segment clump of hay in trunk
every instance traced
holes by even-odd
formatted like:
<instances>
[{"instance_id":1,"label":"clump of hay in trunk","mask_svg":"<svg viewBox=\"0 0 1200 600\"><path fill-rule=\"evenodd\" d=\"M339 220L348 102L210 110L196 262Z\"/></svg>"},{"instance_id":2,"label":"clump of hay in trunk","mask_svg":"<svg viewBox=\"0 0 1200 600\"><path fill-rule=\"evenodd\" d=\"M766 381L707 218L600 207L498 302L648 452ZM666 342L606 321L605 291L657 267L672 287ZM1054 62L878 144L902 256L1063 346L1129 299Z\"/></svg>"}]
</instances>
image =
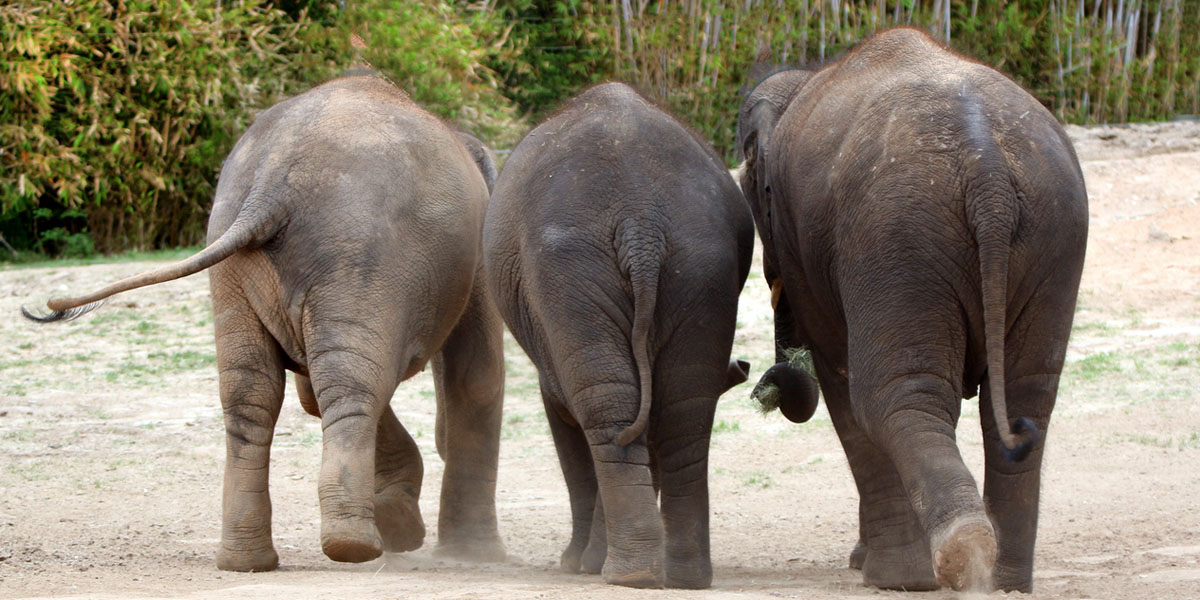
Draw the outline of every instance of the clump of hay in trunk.
<instances>
[{"instance_id":1,"label":"clump of hay in trunk","mask_svg":"<svg viewBox=\"0 0 1200 600\"><path fill-rule=\"evenodd\" d=\"M759 411L763 414L768 414L779 409L782 394L779 386L773 383L764 383L760 380L751 393L751 399L757 402ZM815 379L815 370L810 349L804 346L800 347L783 349L783 354L787 363L792 367L802 370Z\"/></svg>"}]
</instances>

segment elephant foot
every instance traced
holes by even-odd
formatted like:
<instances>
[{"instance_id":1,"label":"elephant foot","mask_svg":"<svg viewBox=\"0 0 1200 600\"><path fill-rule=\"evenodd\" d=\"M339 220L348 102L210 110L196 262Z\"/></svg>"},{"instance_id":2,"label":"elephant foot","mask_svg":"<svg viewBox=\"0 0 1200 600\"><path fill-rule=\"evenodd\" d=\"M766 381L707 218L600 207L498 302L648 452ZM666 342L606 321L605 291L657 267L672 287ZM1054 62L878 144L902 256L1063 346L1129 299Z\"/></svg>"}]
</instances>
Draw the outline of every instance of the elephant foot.
<instances>
[{"instance_id":1,"label":"elephant foot","mask_svg":"<svg viewBox=\"0 0 1200 600\"><path fill-rule=\"evenodd\" d=\"M578 574L581 570L581 559L582 551L573 540L562 553L560 559L560 571L570 574Z\"/></svg>"},{"instance_id":2,"label":"elephant foot","mask_svg":"<svg viewBox=\"0 0 1200 600\"><path fill-rule=\"evenodd\" d=\"M665 586L669 588L684 589L706 589L711 587L712 579L711 563L696 559L685 563L681 561L677 562L668 560L666 571Z\"/></svg>"},{"instance_id":3,"label":"elephant foot","mask_svg":"<svg viewBox=\"0 0 1200 600\"><path fill-rule=\"evenodd\" d=\"M406 494L401 493L393 495L376 495L374 501L375 524L382 540L383 550L390 552L406 552L416 550L422 546L426 531L417 501Z\"/></svg>"},{"instance_id":4,"label":"elephant foot","mask_svg":"<svg viewBox=\"0 0 1200 600\"><path fill-rule=\"evenodd\" d=\"M886 546L878 542L869 549L865 543L857 545L851 555L852 559L862 545L861 558L861 568L865 584L883 589L911 591L927 591L939 589L940 585L935 575L930 559L929 547L922 538L916 542L902 545Z\"/></svg>"},{"instance_id":5,"label":"elephant foot","mask_svg":"<svg viewBox=\"0 0 1200 600\"><path fill-rule=\"evenodd\" d=\"M339 562L361 563L378 558L383 553L383 542L372 520L364 519L355 519L329 523L327 519L322 528L321 543L324 554L332 560Z\"/></svg>"},{"instance_id":6,"label":"elephant foot","mask_svg":"<svg viewBox=\"0 0 1200 600\"><path fill-rule=\"evenodd\" d=\"M1031 594L1033 589L1032 580L1032 568L1029 566L1022 568L1014 569L1005 567L1002 560L998 560L993 574L995 588L1007 592L1021 592L1027 594Z\"/></svg>"},{"instance_id":7,"label":"elephant foot","mask_svg":"<svg viewBox=\"0 0 1200 600\"><path fill-rule=\"evenodd\" d=\"M437 556L472 562L492 563L503 562L508 558L505 546L498 536L470 541L460 540L451 541L440 539L434 554Z\"/></svg>"},{"instance_id":8,"label":"elephant foot","mask_svg":"<svg viewBox=\"0 0 1200 600\"><path fill-rule=\"evenodd\" d=\"M605 564L607 556L607 543L598 543L590 542L584 550L580 558L580 570L585 573L592 574L600 574Z\"/></svg>"},{"instance_id":9,"label":"elephant foot","mask_svg":"<svg viewBox=\"0 0 1200 600\"><path fill-rule=\"evenodd\" d=\"M848 565L850 569L858 570L862 570L867 556L867 546L860 537L849 556L849 560Z\"/></svg>"},{"instance_id":10,"label":"elephant foot","mask_svg":"<svg viewBox=\"0 0 1200 600\"><path fill-rule=\"evenodd\" d=\"M605 569L603 576L605 582L609 584L635 588L664 588L664 578L661 569L640 570L625 572L619 572L615 569Z\"/></svg>"},{"instance_id":11,"label":"elephant foot","mask_svg":"<svg viewBox=\"0 0 1200 600\"><path fill-rule=\"evenodd\" d=\"M216 562L218 570L241 572L262 572L271 571L277 568L279 563L278 555L273 546L268 543L268 545L254 550L233 550L223 546L217 551Z\"/></svg>"},{"instance_id":12,"label":"elephant foot","mask_svg":"<svg viewBox=\"0 0 1200 600\"><path fill-rule=\"evenodd\" d=\"M628 587L643 588L664 588L665 578L662 549L660 545L658 552L634 551L623 551L619 548L609 547L600 573L606 583Z\"/></svg>"},{"instance_id":13,"label":"elephant foot","mask_svg":"<svg viewBox=\"0 0 1200 600\"><path fill-rule=\"evenodd\" d=\"M935 538L938 542L934 545L933 560L938 583L958 591L966 590L988 592L993 590L992 574L997 552L997 546L994 531L989 521L985 518L969 516L959 518L948 527L945 533Z\"/></svg>"}]
</instances>

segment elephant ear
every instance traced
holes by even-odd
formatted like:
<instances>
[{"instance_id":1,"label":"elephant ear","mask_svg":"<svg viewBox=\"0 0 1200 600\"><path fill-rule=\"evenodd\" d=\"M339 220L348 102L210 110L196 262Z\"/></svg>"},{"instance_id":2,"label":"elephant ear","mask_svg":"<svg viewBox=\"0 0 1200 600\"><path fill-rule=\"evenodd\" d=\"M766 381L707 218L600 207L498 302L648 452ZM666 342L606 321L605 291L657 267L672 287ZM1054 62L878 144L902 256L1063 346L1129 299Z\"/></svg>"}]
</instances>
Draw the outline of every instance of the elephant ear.
<instances>
[{"instance_id":1,"label":"elephant ear","mask_svg":"<svg viewBox=\"0 0 1200 600\"><path fill-rule=\"evenodd\" d=\"M482 174L487 186L489 193L492 191L498 172L494 158L490 149L481 140L469 133L458 131L457 134L460 141L466 148Z\"/></svg>"},{"instance_id":2,"label":"elephant ear","mask_svg":"<svg viewBox=\"0 0 1200 600\"><path fill-rule=\"evenodd\" d=\"M771 229L771 186L767 175L769 162L768 147L781 110L769 99L763 98L756 101L744 115L742 124L743 136L742 149L745 159L744 168L740 169L742 179L739 183L759 226L760 234L769 240Z\"/></svg>"}]
</instances>

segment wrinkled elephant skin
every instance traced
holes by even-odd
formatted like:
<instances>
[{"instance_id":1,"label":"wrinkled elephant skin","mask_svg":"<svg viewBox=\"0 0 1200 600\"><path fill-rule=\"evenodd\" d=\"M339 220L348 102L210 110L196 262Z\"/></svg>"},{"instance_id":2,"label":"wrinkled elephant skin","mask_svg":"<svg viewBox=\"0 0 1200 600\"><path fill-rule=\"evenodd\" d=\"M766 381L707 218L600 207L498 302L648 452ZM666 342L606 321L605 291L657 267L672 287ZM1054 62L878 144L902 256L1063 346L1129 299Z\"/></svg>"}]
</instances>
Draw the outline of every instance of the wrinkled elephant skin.
<instances>
[{"instance_id":1,"label":"wrinkled elephant skin","mask_svg":"<svg viewBox=\"0 0 1200 600\"><path fill-rule=\"evenodd\" d=\"M636 587L706 588L711 582L707 472L708 444L718 395L747 378L748 363L729 360L739 294L748 272L753 242L753 221L727 169L705 142L625 85L605 84L588 90L528 135L514 150L496 184L484 229L485 261L490 285L507 325L538 368L544 402L570 496L574 532L561 560L564 571L601 572L608 583ZM661 484L661 514L655 489Z\"/></svg>"},{"instance_id":2,"label":"wrinkled elephant skin","mask_svg":"<svg viewBox=\"0 0 1200 600\"><path fill-rule=\"evenodd\" d=\"M222 168L209 224L207 248L181 263L119 282L85 297L51 300L52 318L77 315L80 306L118 292L209 269L227 450L218 568L239 571L268 571L279 564L272 538L268 475L270 445L284 395L285 370L294 370L303 408L323 421L322 464L318 483L322 549L334 561L362 562L388 551L407 551L421 546L426 531L417 505L423 474L420 452L388 404L397 385L432 363L437 387L439 452L445 460L438 531L440 548L453 554L494 560L505 556L496 527L494 497L503 384L502 323L483 281L481 237L489 187L496 171L489 151L472 136L449 129L385 80L370 75L337 78L262 112L234 147Z\"/></svg>"},{"instance_id":3,"label":"wrinkled elephant skin","mask_svg":"<svg viewBox=\"0 0 1200 600\"><path fill-rule=\"evenodd\" d=\"M785 70L769 75L749 94L739 114L739 145L747 159L737 172L763 244L764 275L772 287L778 348L810 348L813 366L860 493L860 539L850 558L871 586L913 590L938 588L1030 591L1044 440L1065 355L1085 251L1088 213L1085 185L1072 146L1054 117L1019 86L990 68L959 57L916 29L895 29L874 36L840 60L817 71ZM960 456L954 435L962 400L979 390L986 464L982 496ZM767 372L788 400L808 407L807 374Z\"/></svg>"}]
</instances>

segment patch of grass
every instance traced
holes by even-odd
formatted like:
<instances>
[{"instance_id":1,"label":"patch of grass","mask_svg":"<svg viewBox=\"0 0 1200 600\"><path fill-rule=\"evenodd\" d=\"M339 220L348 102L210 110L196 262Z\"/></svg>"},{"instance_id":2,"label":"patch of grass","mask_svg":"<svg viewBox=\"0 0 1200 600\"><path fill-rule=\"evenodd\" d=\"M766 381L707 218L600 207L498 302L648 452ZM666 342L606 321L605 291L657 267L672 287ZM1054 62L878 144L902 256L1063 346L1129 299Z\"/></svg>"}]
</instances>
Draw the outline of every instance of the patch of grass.
<instances>
[{"instance_id":1,"label":"patch of grass","mask_svg":"<svg viewBox=\"0 0 1200 600\"><path fill-rule=\"evenodd\" d=\"M105 471L114 471L128 467L136 467L145 464L145 461L140 459L124 458L119 458L108 461Z\"/></svg>"},{"instance_id":2,"label":"patch of grass","mask_svg":"<svg viewBox=\"0 0 1200 600\"><path fill-rule=\"evenodd\" d=\"M20 397L24 397L27 395L28 391L26 386L22 384L11 384L5 388L5 394L9 396Z\"/></svg>"},{"instance_id":3,"label":"patch of grass","mask_svg":"<svg viewBox=\"0 0 1200 600\"><path fill-rule=\"evenodd\" d=\"M29 462L14 462L8 466L8 472L21 478L26 481L42 481L50 479L50 474L44 469L44 465L42 461L33 461Z\"/></svg>"},{"instance_id":4,"label":"patch of grass","mask_svg":"<svg viewBox=\"0 0 1200 600\"><path fill-rule=\"evenodd\" d=\"M34 361L29 359L16 359L18 360L0 362L0 371L8 369L26 367L34 364Z\"/></svg>"},{"instance_id":5,"label":"patch of grass","mask_svg":"<svg viewBox=\"0 0 1200 600\"><path fill-rule=\"evenodd\" d=\"M320 444L322 440L322 434L318 431L307 431L299 440L299 444L307 448L311 448Z\"/></svg>"},{"instance_id":6,"label":"patch of grass","mask_svg":"<svg viewBox=\"0 0 1200 600\"><path fill-rule=\"evenodd\" d=\"M1118 373L1122 370L1118 360L1118 354L1110 351L1093 354L1082 359L1067 367L1066 371L1079 378L1090 381L1112 373Z\"/></svg>"},{"instance_id":7,"label":"patch of grass","mask_svg":"<svg viewBox=\"0 0 1200 600\"><path fill-rule=\"evenodd\" d=\"M102 325L113 323L123 323L137 319L139 316L137 312L130 310L114 310L101 313L92 318L88 321L88 325L95 327Z\"/></svg>"},{"instance_id":8,"label":"patch of grass","mask_svg":"<svg viewBox=\"0 0 1200 600\"><path fill-rule=\"evenodd\" d=\"M213 367L216 363L215 353L203 352L191 350L169 352L157 352L149 354L148 358L162 360L165 364L161 365L162 371L187 371Z\"/></svg>"},{"instance_id":9,"label":"patch of grass","mask_svg":"<svg viewBox=\"0 0 1200 600\"><path fill-rule=\"evenodd\" d=\"M1200 366L1200 343L1192 344L1182 340L1177 340L1159 349L1159 353L1171 355L1157 360L1159 365L1171 367L1183 367Z\"/></svg>"},{"instance_id":10,"label":"patch of grass","mask_svg":"<svg viewBox=\"0 0 1200 600\"><path fill-rule=\"evenodd\" d=\"M1189 450L1200 449L1200 433L1196 432L1192 432L1191 434L1185 437L1181 437L1178 441L1177 445L1178 449L1182 450L1189 449Z\"/></svg>"},{"instance_id":11,"label":"patch of grass","mask_svg":"<svg viewBox=\"0 0 1200 600\"><path fill-rule=\"evenodd\" d=\"M1084 324L1077 324L1072 327L1072 334L1085 333L1105 337L1113 335L1117 333L1116 329L1105 322L1095 322Z\"/></svg>"},{"instance_id":12,"label":"patch of grass","mask_svg":"<svg viewBox=\"0 0 1200 600\"><path fill-rule=\"evenodd\" d=\"M32 441L37 433L30 429L18 429L3 433L2 439L21 442Z\"/></svg>"},{"instance_id":13,"label":"patch of grass","mask_svg":"<svg viewBox=\"0 0 1200 600\"><path fill-rule=\"evenodd\" d=\"M540 433L548 433L548 424L544 418L537 418L541 415L534 415L526 413L510 413L504 419L501 432L501 439L512 440L525 439Z\"/></svg>"},{"instance_id":14,"label":"patch of grass","mask_svg":"<svg viewBox=\"0 0 1200 600\"><path fill-rule=\"evenodd\" d=\"M31 342L27 342L18 345L17 348L21 350L28 350L33 348L34 346L35 345Z\"/></svg>"},{"instance_id":15,"label":"patch of grass","mask_svg":"<svg viewBox=\"0 0 1200 600\"><path fill-rule=\"evenodd\" d=\"M161 327L158 323L145 320L140 320L132 329L132 331L144 335L153 332Z\"/></svg>"},{"instance_id":16,"label":"patch of grass","mask_svg":"<svg viewBox=\"0 0 1200 600\"><path fill-rule=\"evenodd\" d=\"M1127 327L1132 328L1136 328L1142 325L1142 310L1135 308L1130 308L1126 313L1129 319Z\"/></svg>"},{"instance_id":17,"label":"patch of grass","mask_svg":"<svg viewBox=\"0 0 1200 600\"><path fill-rule=\"evenodd\" d=\"M111 383L143 383L146 377L155 373L154 369L144 364L127 361L116 365L111 370L105 373L105 380Z\"/></svg>"},{"instance_id":18,"label":"patch of grass","mask_svg":"<svg viewBox=\"0 0 1200 600\"><path fill-rule=\"evenodd\" d=\"M760 471L755 471L749 475L744 484L749 487L758 487L764 489L771 487L773 485L773 481L769 475Z\"/></svg>"},{"instance_id":19,"label":"patch of grass","mask_svg":"<svg viewBox=\"0 0 1200 600\"><path fill-rule=\"evenodd\" d=\"M1170 367L1187 367L1200 364L1197 358L1184 356L1175 357L1166 359L1160 359L1159 364Z\"/></svg>"},{"instance_id":20,"label":"patch of grass","mask_svg":"<svg viewBox=\"0 0 1200 600\"><path fill-rule=\"evenodd\" d=\"M741 431L740 423L734 421L728 421L721 419L714 423L712 429L712 433L715 434Z\"/></svg>"},{"instance_id":21,"label":"patch of grass","mask_svg":"<svg viewBox=\"0 0 1200 600\"><path fill-rule=\"evenodd\" d=\"M1119 442L1126 442L1155 448L1174 449L1181 451L1188 450L1200 450L1200 432L1194 432L1178 436L1160 436L1152 434L1139 433L1135 434L1116 434L1115 439Z\"/></svg>"},{"instance_id":22,"label":"patch of grass","mask_svg":"<svg viewBox=\"0 0 1200 600\"><path fill-rule=\"evenodd\" d=\"M216 358L214 353L185 350L172 352L158 351L149 353L144 360L131 356L119 363L109 363L109 370L104 374L106 381L113 383L148 385L157 381L159 376L167 373L191 371L201 369L212 368L216 363Z\"/></svg>"},{"instance_id":23,"label":"patch of grass","mask_svg":"<svg viewBox=\"0 0 1200 600\"><path fill-rule=\"evenodd\" d=\"M1123 440L1137 444L1151 447L1164 448L1169 448L1173 446L1173 440L1169 437L1163 438L1150 434L1126 434L1119 437Z\"/></svg>"}]
</instances>

